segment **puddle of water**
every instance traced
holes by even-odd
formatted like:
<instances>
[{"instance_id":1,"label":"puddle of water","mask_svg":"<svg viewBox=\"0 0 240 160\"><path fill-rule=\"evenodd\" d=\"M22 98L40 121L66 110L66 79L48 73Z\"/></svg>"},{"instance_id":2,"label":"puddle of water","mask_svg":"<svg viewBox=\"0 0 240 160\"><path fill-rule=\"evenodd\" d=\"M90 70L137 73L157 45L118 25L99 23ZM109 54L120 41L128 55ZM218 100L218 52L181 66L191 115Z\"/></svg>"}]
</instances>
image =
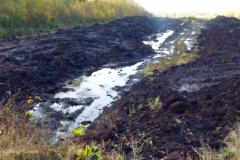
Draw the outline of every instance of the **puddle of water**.
<instances>
[{"instance_id":1,"label":"puddle of water","mask_svg":"<svg viewBox=\"0 0 240 160\"><path fill-rule=\"evenodd\" d=\"M196 84L183 84L179 89L178 91L180 92L184 92L185 91L190 93L193 92L198 91L202 88L198 85Z\"/></svg>"},{"instance_id":2,"label":"puddle of water","mask_svg":"<svg viewBox=\"0 0 240 160\"><path fill-rule=\"evenodd\" d=\"M184 40L184 42L188 51L191 51L193 49L194 45L194 39L197 35L198 33L194 30L192 31L191 32L188 36L190 36Z\"/></svg>"},{"instance_id":3,"label":"puddle of water","mask_svg":"<svg viewBox=\"0 0 240 160\"><path fill-rule=\"evenodd\" d=\"M193 39L191 38L186 38L184 42L186 46L188 51L191 51L194 45L193 43Z\"/></svg>"},{"instance_id":4,"label":"puddle of water","mask_svg":"<svg viewBox=\"0 0 240 160\"><path fill-rule=\"evenodd\" d=\"M92 121L97 118L103 108L103 107L108 106L117 98L118 94L118 92L114 90L114 87L121 87L125 86L130 76L137 73L138 71L138 67L144 62L140 62L132 66L120 68L118 69L104 68L100 70L93 73L89 76L83 76L82 78L83 80L80 86L81 87L74 88L73 86L74 91L72 91L64 93L63 92L56 94L55 98L73 98L79 100L91 97L94 99L93 103L89 106L85 106L85 107L83 111L75 121L77 122L70 126L70 130L79 126L81 122L86 121ZM68 112L71 113L77 110L82 108L83 106L75 106L75 107L64 109L68 110L64 112ZM64 111L65 110L60 106L63 104L59 104L56 106L51 106L55 109Z\"/></svg>"},{"instance_id":5,"label":"puddle of water","mask_svg":"<svg viewBox=\"0 0 240 160\"><path fill-rule=\"evenodd\" d=\"M73 121L66 121L68 120L61 121L62 127L57 130L56 135L57 138L69 136L69 132L73 129L79 126L82 122L87 121L93 121L101 114L104 107L110 106L112 102L116 101L119 97L119 92L113 88L119 87L123 87L130 84L136 82L140 79L135 79L129 84L128 83L132 75L136 75L141 69L138 69L142 66L152 62L163 55L160 53L168 54L172 53L173 48L168 48L160 49L161 44L165 42L166 39L174 33L174 31L169 30L165 33L158 33L157 36L156 41L148 40L150 41L144 41L143 43L152 47L158 54L155 55L135 64L135 65L125 67L117 68L103 68L93 73L89 76L85 75L79 78L74 80L79 85L70 85L66 83L66 86L63 88L68 88L72 90L65 92L56 93L55 98L63 99L68 98L74 99L74 100L79 102L83 101L88 98L92 99L91 105L79 105L66 107L63 103L55 103L49 107L57 112L60 111L65 114L70 114L83 109L79 116ZM33 111L34 118L44 117L44 111L38 106L36 106Z\"/></svg>"},{"instance_id":6,"label":"puddle of water","mask_svg":"<svg viewBox=\"0 0 240 160\"><path fill-rule=\"evenodd\" d=\"M160 48L161 44L170 36L174 33L174 31L168 30L167 32L163 34L161 33L156 34L156 38L157 36L156 40L144 41L142 42L146 45L149 45L154 49L156 53L161 53L162 51Z\"/></svg>"}]
</instances>

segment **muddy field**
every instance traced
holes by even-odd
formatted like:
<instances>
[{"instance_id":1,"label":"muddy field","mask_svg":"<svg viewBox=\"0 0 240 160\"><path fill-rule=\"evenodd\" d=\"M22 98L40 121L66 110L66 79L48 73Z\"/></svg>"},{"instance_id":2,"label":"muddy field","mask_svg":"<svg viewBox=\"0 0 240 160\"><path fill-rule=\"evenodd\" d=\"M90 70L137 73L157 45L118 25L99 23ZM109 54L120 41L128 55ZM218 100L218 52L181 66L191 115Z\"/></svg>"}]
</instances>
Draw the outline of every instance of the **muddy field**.
<instances>
[{"instance_id":1,"label":"muddy field","mask_svg":"<svg viewBox=\"0 0 240 160\"><path fill-rule=\"evenodd\" d=\"M48 99L40 104L35 106L30 112L33 114L32 120L38 124L42 124L53 132L55 140L65 138L71 136L71 132L74 128L78 128L82 124L89 124L97 118L102 111L104 107L111 107L112 102L118 100L120 93L131 88L132 85L142 79L142 71L149 63L158 61L159 57L174 54L174 43L176 39L185 38L191 39L198 36L193 30L192 25L189 20L181 20L181 23L174 22L175 27L169 28L173 30L159 30L157 32L143 38L142 44L149 46L151 46L155 54L146 56L141 59L135 59L132 64L129 60L122 65L106 65L89 74L84 74L77 78L66 82L60 92L57 92L53 98ZM164 25L168 25L168 21L163 21L159 24L162 29ZM159 23L159 21L155 19L155 23ZM190 43L188 47L191 47Z\"/></svg>"},{"instance_id":2,"label":"muddy field","mask_svg":"<svg viewBox=\"0 0 240 160\"><path fill-rule=\"evenodd\" d=\"M121 94L120 99L115 101L111 107L106 107L101 115L88 128L86 136L73 138L77 142L83 141L102 140L109 144L108 150L115 149L113 144L119 144L127 157L131 157L133 146L131 141L139 141L143 146L141 154L145 159L167 159L172 160L185 159L186 154L195 155L194 149L199 147L203 144L207 144L216 149L221 146L226 135L234 126L239 119L240 105L240 20L232 18L219 17L215 19L208 21L197 40L198 45L183 51L189 54L195 53L199 56L195 61L179 66L174 66L162 72L155 70L151 76L143 77L129 89L115 87ZM81 105L77 102L67 99L56 98L56 93L67 93L72 90L64 87L67 82L83 75L91 75L105 66L116 68L139 62L145 58L158 52L170 53L159 49L167 49L171 52L183 52L182 49L176 51L170 47L176 40L183 43L184 34L188 35L195 30L190 30L192 20L180 20L140 17L130 17L110 22L106 24L99 24L83 29L77 28L59 31L47 34L0 41L0 108L9 97L16 97L16 102L25 103L29 96L40 96L42 100L40 105L47 106L58 101L66 102L70 106ZM61 111L51 112L47 117L46 127L57 129L62 119L75 119L80 113L76 112L72 117L64 117ZM156 50L145 43L148 37L154 42L158 37L158 33L164 33L172 30L172 35ZM93 102L93 98L83 102L89 105ZM17 111L27 110L16 106ZM32 104L26 109L33 109Z\"/></svg>"},{"instance_id":3,"label":"muddy field","mask_svg":"<svg viewBox=\"0 0 240 160\"><path fill-rule=\"evenodd\" d=\"M105 25L99 24L83 29L77 28L65 30L60 30L54 33L21 38L13 38L10 40L0 40L0 104L3 104L7 97L12 96L18 97L20 101L28 97L37 95L42 97L42 99L48 99L62 87L65 81L78 77L86 72L91 72L106 64L115 63L113 64L131 63L143 58L154 53L150 46L146 46L142 42L145 37L155 32L176 28L181 22L180 20L160 19L154 19L143 17L132 17L119 20L116 20ZM158 25L163 23L165 25Z\"/></svg>"},{"instance_id":4,"label":"muddy field","mask_svg":"<svg viewBox=\"0 0 240 160\"><path fill-rule=\"evenodd\" d=\"M216 149L220 147L226 134L231 130L239 119L240 107L240 34L240 21L233 18L218 17L207 23L198 39L199 47L197 45L199 58L193 62L184 65L172 67L164 72L155 71L153 76L145 78L132 87L130 91L123 94L121 99L114 103L111 108L106 108L104 112L93 124L88 131L87 139L103 139L110 142L119 143L123 144L125 153L131 153L132 148L131 139L140 140L143 145L142 155L147 159L183 159L188 154L195 155L194 148L198 148L203 144L208 144ZM151 108L156 105L157 110Z\"/></svg>"}]
</instances>

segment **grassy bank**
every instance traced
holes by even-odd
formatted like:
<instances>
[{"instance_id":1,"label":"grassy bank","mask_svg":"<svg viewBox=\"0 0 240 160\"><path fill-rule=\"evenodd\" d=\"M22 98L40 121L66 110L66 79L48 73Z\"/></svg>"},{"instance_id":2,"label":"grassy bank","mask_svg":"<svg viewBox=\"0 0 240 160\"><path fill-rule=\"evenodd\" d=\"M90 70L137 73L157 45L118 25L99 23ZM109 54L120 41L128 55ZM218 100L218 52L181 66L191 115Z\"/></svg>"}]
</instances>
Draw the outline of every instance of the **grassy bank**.
<instances>
[{"instance_id":1,"label":"grassy bank","mask_svg":"<svg viewBox=\"0 0 240 160\"><path fill-rule=\"evenodd\" d=\"M114 142L104 142L98 143L93 141L87 144L84 142L80 142L76 143L71 139L67 139L56 144L50 144L50 133L47 129L32 125L29 120L31 114L23 114L17 113L10 109L9 105L14 105L14 100L10 98L8 102L0 111L0 160L71 160L69 159L77 160L89 160L93 159L104 160L125 160L125 155L122 150L121 145L114 144ZM240 152L240 133L239 124L236 124L236 129L232 130L226 137L224 141L224 145L218 150L215 150L207 145L208 144L203 144L202 147L195 149L195 157L190 156L185 158L188 160L197 160L195 159L204 160L239 160ZM141 155L142 151L142 147L145 145L144 140L144 136L140 139L132 139L129 143L132 149L132 153L131 160L141 160L143 159ZM108 147L111 146L111 149Z\"/></svg>"},{"instance_id":2,"label":"grassy bank","mask_svg":"<svg viewBox=\"0 0 240 160\"><path fill-rule=\"evenodd\" d=\"M5 105L1 107L0 112L0 160L68 160L72 159L77 160L88 160L92 159L105 160L124 160L124 154L114 150L110 151L106 149L106 143L103 142L99 143L93 141L88 143L83 142L79 143L74 143L72 139L66 139L55 144L51 144L51 134L49 130L38 125L38 126L33 125L29 119L32 115L28 112L22 113L15 112L12 108L15 106L14 99L10 98ZM21 107L25 107L29 104L30 100L29 100ZM74 134L77 136L84 136L81 134Z\"/></svg>"},{"instance_id":3,"label":"grassy bank","mask_svg":"<svg viewBox=\"0 0 240 160\"><path fill-rule=\"evenodd\" d=\"M38 160L42 159L47 160L56 160L69 159L74 150L71 150L70 147L71 146L69 142L65 142L60 144L52 145L50 143L49 134L48 130L41 127L37 128L33 126L29 123L29 117L26 115L22 115L13 111L7 104L4 108L0 110L0 140L1 138L0 145L0 160L30 160L34 159ZM12 100L9 100L10 104L12 104Z\"/></svg>"},{"instance_id":4,"label":"grassy bank","mask_svg":"<svg viewBox=\"0 0 240 160\"><path fill-rule=\"evenodd\" d=\"M224 141L224 145L218 150L213 149L207 145L203 145L201 148L197 149L196 148L197 157L189 157L186 159L191 160L197 159L202 160L240 160L240 131L239 124L240 123L236 124L236 128L229 133L226 137Z\"/></svg>"},{"instance_id":5,"label":"grassy bank","mask_svg":"<svg viewBox=\"0 0 240 160\"><path fill-rule=\"evenodd\" d=\"M72 27L77 26L83 26L91 24L97 22L103 22L122 17L127 16L140 15L144 14L144 10L131 1L123 0L82 0L0 0L0 36L13 35L18 35L29 34L37 32L44 32L60 28Z\"/></svg>"}]
</instances>

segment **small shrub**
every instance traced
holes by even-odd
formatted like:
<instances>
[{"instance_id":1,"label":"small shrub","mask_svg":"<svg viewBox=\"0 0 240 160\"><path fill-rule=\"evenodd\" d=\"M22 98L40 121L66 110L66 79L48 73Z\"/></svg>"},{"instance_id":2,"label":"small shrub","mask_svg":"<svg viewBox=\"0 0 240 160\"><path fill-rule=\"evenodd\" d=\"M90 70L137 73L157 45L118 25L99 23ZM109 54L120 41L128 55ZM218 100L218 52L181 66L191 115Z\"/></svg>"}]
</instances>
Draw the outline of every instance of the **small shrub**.
<instances>
[{"instance_id":1,"label":"small shrub","mask_svg":"<svg viewBox=\"0 0 240 160\"><path fill-rule=\"evenodd\" d=\"M96 142L92 142L90 145L86 145L77 155L77 160L90 160L94 158L98 160L102 160L103 159L102 154L100 150L99 146Z\"/></svg>"},{"instance_id":2,"label":"small shrub","mask_svg":"<svg viewBox=\"0 0 240 160\"><path fill-rule=\"evenodd\" d=\"M160 97L156 97L155 99L151 100L150 100L148 104L151 110L160 110L162 107L162 103L160 99Z\"/></svg>"},{"instance_id":3,"label":"small shrub","mask_svg":"<svg viewBox=\"0 0 240 160\"><path fill-rule=\"evenodd\" d=\"M41 101L41 97L40 96L36 96L34 97L30 96L30 98L29 96L26 102L28 105L31 105L35 103L40 103Z\"/></svg>"},{"instance_id":4,"label":"small shrub","mask_svg":"<svg viewBox=\"0 0 240 160\"><path fill-rule=\"evenodd\" d=\"M31 97L29 97L27 101L27 104L30 105L34 103L34 99Z\"/></svg>"},{"instance_id":5,"label":"small shrub","mask_svg":"<svg viewBox=\"0 0 240 160\"><path fill-rule=\"evenodd\" d=\"M90 125L79 125L81 126L72 130L72 134L76 135L80 135L81 136L85 135L85 132L86 128Z\"/></svg>"},{"instance_id":6,"label":"small shrub","mask_svg":"<svg viewBox=\"0 0 240 160\"><path fill-rule=\"evenodd\" d=\"M36 103L42 102L41 101L41 97L39 96L35 96L34 99Z\"/></svg>"},{"instance_id":7,"label":"small shrub","mask_svg":"<svg viewBox=\"0 0 240 160\"><path fill-rule=\"evenodd\" d=\"M28 112L25 112L25 116L28 117L32 117L33 116L33 112L30 111L26 111Z\"/></svg>"}]
</instances>

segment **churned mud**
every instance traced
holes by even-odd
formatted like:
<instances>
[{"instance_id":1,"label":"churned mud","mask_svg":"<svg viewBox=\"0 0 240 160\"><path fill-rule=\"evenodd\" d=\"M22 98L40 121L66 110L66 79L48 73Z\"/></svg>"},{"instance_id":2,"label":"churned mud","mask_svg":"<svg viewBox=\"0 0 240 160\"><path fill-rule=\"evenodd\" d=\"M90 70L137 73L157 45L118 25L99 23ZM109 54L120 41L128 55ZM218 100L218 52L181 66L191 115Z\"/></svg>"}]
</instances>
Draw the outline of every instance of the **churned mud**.
<instances>
[{"instance_id":1,"label":"churned mud","mask_svg":"<svg viewBox=\"0 0 240 160\"><path fill-rule=\"evenodd\" d=\"M88 131L87 139L103 139L106 141L122 144L125 152L131 156L132 146L130 142L133 139L140 140L144 146L141 152L142 156L146 159L185 159L187 154L194 155L196 154L194 150L204 144L217 149L223 144L223 140L227 133L232 129L239 118L240 104L240 62L240 21L234 18L218 17L208 22L198 38L198 46L194 46L199 57L195 61L179 66L174 66L162 72L156 70L152 76L143 79L134 85L129 91L124 93L121 98L113 104L111 108L106 108L103 113L91 126Z\"/></svg>"},{"instance_id":2,"label":"churned mud","mask_svg":"<svg viewBox=\"0 0 240 160\"><path fill-rule=\"evenodd\" d=\"M106 64L117 63L129 63L136 62L145 57L154 54L154 53L150 46L146 46L142 42L145 36L158 32L176 28L180 22L178 20L174 21L169 19L158 19L157 24L155 19L143 17L131 17L113 21L105 25L99 24L83 29L78 28L56 31L58 32L42 35L37 35L29 37L17 38L10 40L0 41L0 88L1 86L0 97L2 100L10 93L24 99L28 95L41 95L43 99L47 96L55 93L60 90L64 83L68 80L76 78L87 72L92 72ZM161 23L165 24L159 27Z\"/></svg>"},{"instance_id":3,"label":"churned mud","mask_svg":"<svg viewBox=\"0 0 240 160\"><path fill-rule=\"evenodd\" d=\"M170 42L176 37L180 35L180 32L176 32L172 30L168 30L166 31L157 33L147 37L142 43L151 46L155 50L160 50L162 45L163 47L165 43L165 50L155 54L151 56L146 57L133 64L129 64L121 66L117 66L113 67L105 66L99 69L88 75L89 74L82 75L81 77L65 83L64 90L54 95L54 98L49 101L36 105L32 111L33 115L33 119L40 123L44 123L50 128L54 131L56 131L56 138L63 138L70 135L70 134L73 129L78 127L82 124L89 124L97 118L102 111L104 107L110 107L112 103L120 98L120 93L129 90L133 84L139 81L142 77L141 72L147 64L157 61L159 57L164 56L167 54L173 54L170 48L172 47Z\"/></svg>"},{"instance_id":4,"label":"churned mud","mask_svg":"<svg viewBox=\"0 0 240 160\"><path fill-rule=\"evenodd\" d=\"M69 136L72 129L82 124L90 124L85 136L73 138L77 142L82 141L103 140L107 143L120 144L127 157L131 157L133 147L130 142L134 140L144 144L140 154L146 159L184 159L188 154L195 155L194 149L199 147L203 144L207 144L216 149L222 145L224 137L232 129L239 118L240 102L240 21L234 18L218 17L207 22L200 20L180 19L176 20L162 18L130 17L110 22L106 24L99 24L83 29L78 28L63 30L47 34L0 41L0 107L4 104L9 97L15 97L18 105L24 103L31 97L37 96L41 97L41 103L29 105L24 108L16 107L17 112L29 110L33 113L32 121L48 128L54 133L54 140ZM153 70L149 76L142 76L145 67L151 64L156 64L165 59L183 54L188 55L194 54L198 57L188 63L169 67L163 70ZM116 149L110 144L108 149Z\"/></svg>"}]
</instances>

